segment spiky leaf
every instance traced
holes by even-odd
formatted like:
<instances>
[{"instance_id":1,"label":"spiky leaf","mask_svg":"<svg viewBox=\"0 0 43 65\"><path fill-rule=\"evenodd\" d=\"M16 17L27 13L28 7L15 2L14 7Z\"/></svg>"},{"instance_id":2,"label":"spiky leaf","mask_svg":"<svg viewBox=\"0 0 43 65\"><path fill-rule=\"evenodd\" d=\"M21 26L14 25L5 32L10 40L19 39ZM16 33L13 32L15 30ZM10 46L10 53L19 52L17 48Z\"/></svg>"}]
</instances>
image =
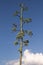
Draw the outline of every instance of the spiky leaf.
<instances>
[{"instance_id":1,"label":"spiky leaf","mask_svg":"<svg viewBox=\"0 0 43 65\"><path fill-rule=\"evenodd\" d=\"M28 31L28 33L27 31L28 35L32 36L33 35L32 31Z\"/></svg>"},{"instance_id":2,"label":"spiky leaf","mask_svg":"<svg viewBox=\"0 0 43 65\"><path fill-rule=\"evenodd\" d=\"M29 9L27 7L23 7L23 11L27 11Z\"/></svg>"},{"instance_id":3,"label":"spiky leaf","mask_svg":"<svg viewBox=\"0 0 43 65\"><path fill-rule=\"evenodd\" d=\"M13 26L12 31L16 31L16 27L14 27Z\"/></svg>"},{"instance_id":4,"label":"spiky leaf","mask_svg":"<svg viewBox=\"0 0 43 65\"><path fill-rule=\"evenodd\" d=\"M16 27L18 26L14 23L13 26Z\"/></svg>"},{"instance_id":5,"label":"spiky leaf","mask_svg":"<svg viewBox=\"0 0 43 65\"><path fill-rule=\"evenodd\" d=\"M27 46L29 42L29 40L25 40L24 43L25 46Z\"/></svg>"},{"instance_id":6,"label":"spiky leaf","mask_svg":"<svg viewBox=\"0 0 43 65\"><path fill-rule=\"evenodd\" d=\"M19 32L16 38L19 39L23 37L24 36L24 32Z\"/></svg>"},{"instance_id":7,"label":"spiky leaf","mask_svg":"<svg viewBox=\"0 0 43 65\"><path fill-rule=\"evenodd\" d=\"M21 53L22 52L22 48L20 48L17 50Z\"/></svg>"},{"instance_id":8,"label":"spiky leaf","mask_svg":"<svg viewBox=\"0 0 43 65\"><path fill-rule=\"evenodd\" d=\"M23 20L24 22L29 23L33 20L31 18L27 18Z\"/></svg>"},{"instance_id":9,"label":"spiky leaf","mask_svg":"<svg viewBox=\"0 0 43 65\"><path fill-rule=\"evenodd\" d=\"M18 42L16 41L13 43L16 45L18 45Z\"/></svg>"},{"instance_id":10,"label":"spiky leaf","mask_svg":"<svg viewBox=\"0 0 43 65\"><path fill-rule=\"evenodd\" d=\"M29 35L30 36L34 35L33 34L31 30L25 30L25 33Z\"/></svg>"},{"instance_id":11,"label":"spiky leaf","mask_svg":"<svg viewBox=\"0 0 43 65\"><path fill-rule=\"evenodd\" d=\"M20 7L22 7L23 11L27 11L28 9L28 7L27 7L22 4L20 4Z\"/></svg>"},{"instance_id":12,"label":"spiky leaf","mask_svg":"<svg viewBox=\"0 0 43 65\"><path fill-rule=\"evenodd\" d=\"M12 15L16 16L21 12L17 11Z\"/></svg>"}]
</instances>

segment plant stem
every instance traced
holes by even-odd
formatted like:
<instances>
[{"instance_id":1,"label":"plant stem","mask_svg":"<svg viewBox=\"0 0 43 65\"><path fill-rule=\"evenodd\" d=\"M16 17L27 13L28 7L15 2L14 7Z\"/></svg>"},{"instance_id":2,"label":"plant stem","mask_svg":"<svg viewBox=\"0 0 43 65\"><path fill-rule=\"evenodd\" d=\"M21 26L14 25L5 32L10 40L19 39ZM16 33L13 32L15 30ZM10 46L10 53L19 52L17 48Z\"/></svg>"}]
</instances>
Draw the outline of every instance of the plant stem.
<instances>
[{"instance_id":1,"label":"plant stem","mask_svg":"<svg viewBox=\"0 0 43 65\"><path fill-rule=\"evenodd\" d=\"M21 12L20 21L20 32L24 31L23 30L23 20L22 22L23 16L22 17L23 11L23 4L21 5L21 9L20 14ZM21 50L20 55L20 65L22 65L22 52L23 42L23 38L21 38L20 41L20 46Z\"/></svg>"}]
</instances>

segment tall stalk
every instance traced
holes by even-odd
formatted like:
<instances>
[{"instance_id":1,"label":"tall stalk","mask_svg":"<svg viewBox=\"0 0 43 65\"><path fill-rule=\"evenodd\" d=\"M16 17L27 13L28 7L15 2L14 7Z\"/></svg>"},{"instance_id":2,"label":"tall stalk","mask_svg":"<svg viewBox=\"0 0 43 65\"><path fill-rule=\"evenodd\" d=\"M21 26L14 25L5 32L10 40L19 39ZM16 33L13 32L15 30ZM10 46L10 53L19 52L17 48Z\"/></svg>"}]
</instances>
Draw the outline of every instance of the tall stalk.
<instances>
[{"instance_id":1,"label":"tall stalk","mask_svg":"<svg viewBox=\"0 0 43 65\"><path fill-rule=\"evenodd\" d=\"M19 32L16 38L15 45L21 44L20 45L19 51L20 53L20 65L22 65L22 56L23 46L28 46L29 40L23 40L23 39L26 33L27 34L30 36L34 35L33 34L31 30L30 31L28 30L24 30L23 28L23 24L27 23L27 24L31 22L33 20L30 18L23 18L23 13L26 9L27 11L27 6L26 8L22 5L24 4L20 4L20 11L16 11L14 14L14 16L18 16L19 17L20 21L20 30L18 30L18 29L16 24L13 24L13 26L12 30L16 32L17 31L19 31ZM18 42L19 39L19 44ZM18 15L18 14L19 14L20 15Z\"/></svg>"}]
</instances>

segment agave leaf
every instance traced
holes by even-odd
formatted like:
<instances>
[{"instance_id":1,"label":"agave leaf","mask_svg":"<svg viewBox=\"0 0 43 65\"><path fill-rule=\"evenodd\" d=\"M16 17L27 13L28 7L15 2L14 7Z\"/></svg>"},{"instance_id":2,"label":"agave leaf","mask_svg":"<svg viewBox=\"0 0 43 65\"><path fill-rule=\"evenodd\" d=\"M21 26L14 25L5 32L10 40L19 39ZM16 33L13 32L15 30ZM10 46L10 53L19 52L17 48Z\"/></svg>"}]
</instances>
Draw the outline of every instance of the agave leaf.
<instances>
[{"instance_id":1,"label":"agave leaf","mask_svg":"<svg viewBox=\"0 0 43 65\"><path fill-rule=\"evenodd\" d=\"M24 22L29 23L33 20L31 18L27 18L23 20Z\"/></svg>"},{"instance_id":2,"label":"agave leaf","mask_svg":"<svg viewBox=\"0 0 43 65\"><path fill-rule=\"evenodd\" d=\"M18 45L18 42L16 41L13 43L16 45Z\"/></svg>"},{"instance_id":3,"label":"agave leaf","mask_svg":"<svg viewBox=\"0 0 43 65\"><path fill-rule=\"evenodd\" d=\"M18 6L23 7L23 3L22 3Z\"/></svg>"},{"instance_id":4,"label":"agave leaf","mask_svg":"<svg viewBox=\"0 0 43 65\"><path fill-rule=\"evenodd\" d=\"M29 9L27 7L23 7L23 11L27 11Z\"/></svg>"},{"instance_id":5,"label":"agave leaf","mask_svg":"<svg viewBox=\"0 0 43 65\"><path fill-rule=\"evenodd\" d=\"M23 44L26 46L28 46L28 43Z\"/></svg>"},{"instance_id":6,"label":"agave leaf","mask_svg":"<svg viewBox=\"0 0 43 65\"><path fill-rule=\"evenodd\" d=\"M16 35L18 36L15 38L20 39L24 36L20 35Z\"/></svg>"},{"instance_id":7,"label":"agave leaf","mask_svg":"<svg viewBox=\"0 0 43 65\"><path fill-rule=\"evenodd\" d=\"M14 23L13 26L16 27L18 26Z\"/></svg>"},{"instance_id":8,"label":"agave leaf","mask_svg":"<svg viewBox=\"0 0 43 65\"><path fill-rule=\"evenodd\" d=\"M20 48L17 50L21 53L22 52L22 48Z\"/></svg>"},{"instance_id":9,"label":"agave leaf","mask_svg":"<svg viewBox=\"0 0 43 65\"><path fill-rule=\"evenodd\" d=\"M32 31L27 31L27 34L31 36L33 35Z\"/></svg>"},{"instance_id":10,"label":"agave leaf","mask_svg":"<svg viewBox=\"0 0 43 65\"><path fill-rule=\"evenodd\" d=\"M17 11L12 15L16 16L21 12Z\"/></svg>"},{"instance_id":11,"label":"agave leaf","mask_svg":"<svg viewBox=\"0 0 43 65\"><path fill-rule=\"evenodd\" d=\"M13 26L12 31L16 31L16 27L14 27Z\"/></svg>"},{"instance_id":12,"label":"agave leaf","mask_svg":"<svg viewBox=\"0 0 43 65\"><path fill-rule=\"evenodd\" d=\"M24 32L22 31L23 32L19 32L16 38L20 39L21 38L24 36Z\"/></svg>"},{"instance_id":13,"label":"agave leaf","mask_svg":"<svg viewBox=\"0 0 43 65\"><path fill-rule=\"evenodd\" d=\"M24 43L29 43L29 41L27 40L25 40Z\"/></svg>"},{"instance_id":14,"label":"agave leaf","mask_svg":"<svg viewBox=\"0 0 43 65\"><path fill-rule=\"evenodd\" d=\"M28 30L24 30L24 33L29 34L27 35L32 36L33 34L31 30L30 31Z\"/></svg>"},{"instance_id":15,"label":"agave leaf","mask_svg":"<svg viewBox=\"0 0 43 65\"><path fill-rule=\"evenodd\" d=\"M29 42L29 40L25 40L24 43L25 46L27 46Z\"/></svg>"},{"instance_id":16,"label":"agave leaf","mask_svg":"<svg viewBox=\"0 0 43 65\"><path fill-rule=\"evenodd\" d=\"M22 4L24 3L20 4L20 7L24 8L23 9L23 11L27 11L29 9L27 7Z\"/></svg>"}]
</instances>

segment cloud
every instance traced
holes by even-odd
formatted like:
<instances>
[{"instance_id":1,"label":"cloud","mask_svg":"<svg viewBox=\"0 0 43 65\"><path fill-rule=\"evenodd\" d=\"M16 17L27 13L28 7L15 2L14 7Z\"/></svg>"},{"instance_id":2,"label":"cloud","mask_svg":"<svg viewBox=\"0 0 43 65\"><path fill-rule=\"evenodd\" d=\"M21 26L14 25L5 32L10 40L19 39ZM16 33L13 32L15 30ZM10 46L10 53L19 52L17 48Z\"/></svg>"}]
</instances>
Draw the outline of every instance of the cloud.
<instances>
[{"instance_id":1,"label":"cloud","mask_svg":"<svg viewBox=\"0 0 43 65\"><path fill-rule=\"evenodd\" d=\"M35 54L29 51L30 50L25 50L24 53L23 57L24 61L23 59L25 65L34 65L32 64L37 65L43 65L43 54L41 53L35 53Z\"/></svg>"},{"instance_id":2,"label":"cloud","mask_svg":"<svg viewBox=\"0 0 43 65\"><path fill-rule=\"evenodd\" d=\"M22 61L22 65L43 65L43 54L41 53L33 53L31 52L27 49L26 49L23 54ZM6 65L19 65L19 59L17 60L12 60L6 63Z\"/></svg>"},{"instance_id":3,"label":"cloud","mask_svg":"<svg viewBox=\"0 0 43 65\"><path fill-rule=\"evenodd\" d=\"M17 60L12 60L10 61L9 61L5 64L8 65L19 65L19 61Z\"/></svg>"}]
</instances>

